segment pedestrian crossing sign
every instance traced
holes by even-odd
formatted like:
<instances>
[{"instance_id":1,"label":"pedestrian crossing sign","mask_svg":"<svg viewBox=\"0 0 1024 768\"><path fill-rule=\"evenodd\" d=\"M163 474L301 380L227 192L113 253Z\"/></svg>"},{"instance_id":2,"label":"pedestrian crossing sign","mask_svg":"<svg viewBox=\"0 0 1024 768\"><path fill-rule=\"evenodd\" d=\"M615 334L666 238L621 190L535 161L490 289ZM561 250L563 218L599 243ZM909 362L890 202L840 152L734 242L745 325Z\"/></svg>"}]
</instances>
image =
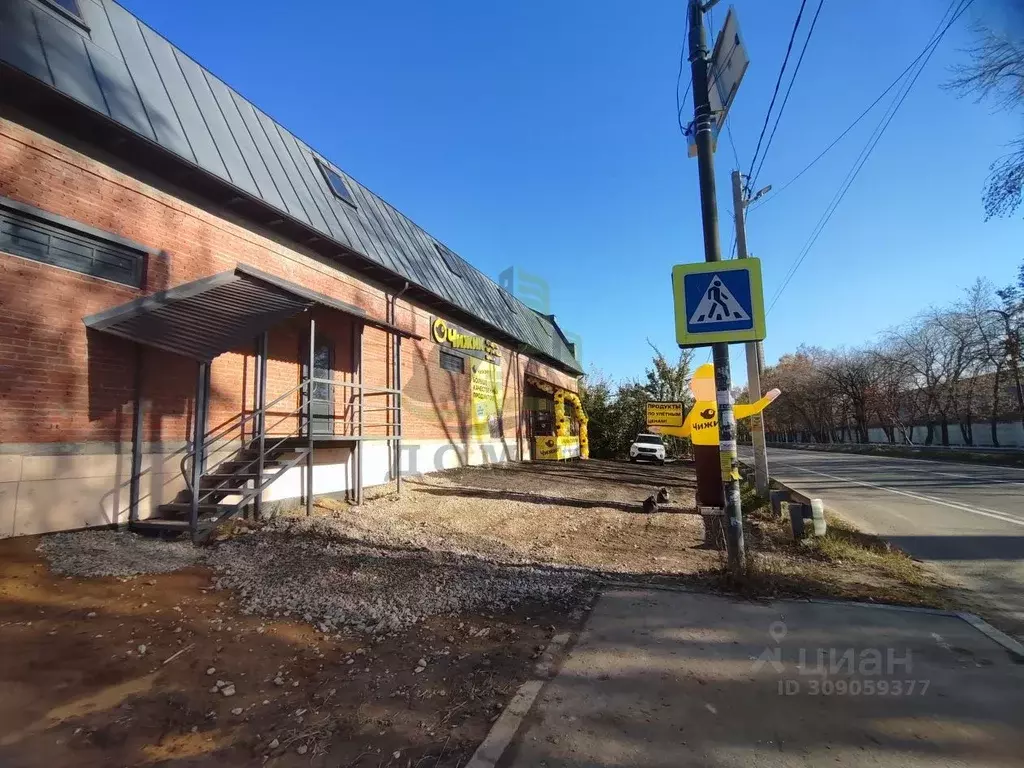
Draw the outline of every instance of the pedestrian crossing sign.
<instances>
[{"instance_id":1,"label":"pedestrian crossing sign","mask_svg":"<svg viewBox=\"0 0 1024 768\"><path fill-rule=\"evenodd\" d=\"M748 258L719 262L703 262L673 266L672 276L675 307L676 336L679 347L698 347L722 342L729 343L760 341L766 337L760 264L758 259Z\"/></svg>"}]
</instances>

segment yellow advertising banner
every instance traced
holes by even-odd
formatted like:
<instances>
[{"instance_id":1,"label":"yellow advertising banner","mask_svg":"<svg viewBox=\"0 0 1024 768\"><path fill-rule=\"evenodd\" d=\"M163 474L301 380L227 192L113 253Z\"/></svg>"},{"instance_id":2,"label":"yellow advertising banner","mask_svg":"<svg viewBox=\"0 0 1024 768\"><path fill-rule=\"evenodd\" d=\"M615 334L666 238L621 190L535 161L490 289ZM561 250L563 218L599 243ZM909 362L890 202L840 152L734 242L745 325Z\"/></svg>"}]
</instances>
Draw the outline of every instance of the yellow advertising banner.
<instances>
[{"instance_id":1,"label":"yellow advertising banner","mask_svg":"<svg viewBox=\"0 0 1024 768\"><path fill-rule=\"evenodd\" d=\"M474 438L481 439L502 438L502 387L500 366L488 361L473 359L471 367L471 433Z\"/></svg>"},{"instance_id":2,"label":"yellow advertising banner","mask_svg":"<svg viewBox=\"0 0 1024 768\"><path fill-rule=\"evenodd\" d=\"M543 436L535 438L535 449L532 457L537 460L562 460L580 457L580 447L579 438L575 436Z\"/></svg>"},{"instance_id":3,"label":"yellow advertising banner","mask_svg":"<svg viewBox=\"0 0 1024 768\"><path fill-rule=\"evenodd\" d=\"M684 404L680 402L647 402L646 407L646 422L649 427L658 426L681 427L684 422Z\"/></svg>"}]
</instances>

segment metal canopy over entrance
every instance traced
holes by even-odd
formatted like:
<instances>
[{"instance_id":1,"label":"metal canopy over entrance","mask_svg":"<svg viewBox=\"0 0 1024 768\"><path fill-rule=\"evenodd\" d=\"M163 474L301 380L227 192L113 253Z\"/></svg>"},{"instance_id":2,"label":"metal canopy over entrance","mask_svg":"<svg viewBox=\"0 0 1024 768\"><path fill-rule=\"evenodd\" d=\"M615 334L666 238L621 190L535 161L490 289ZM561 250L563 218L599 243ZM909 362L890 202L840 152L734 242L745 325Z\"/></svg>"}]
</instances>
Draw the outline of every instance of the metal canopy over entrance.
<instances>
[{"instance_id":1,"label":"metal canopy over entrance","mask_svg":"<svg viewBox=\"0 0 1024 768\"><path fill-rule=\"evenodd\" d=\"M422 338L387 322L370 318L361 308L331 298L248 266L237 265L235 269L181 285L84 318L87 327L190 358L200 362L208 362L220 354L247 345L265 331L315 305L323 306L353 316L365 324L405 337Z\"/></svg>"},{"instance_id":2,"label":"metal canopy over entrance","mask_svg":"<svg viewBox=\"0 0 1024 768\"><path fill-rule=\"evenodd\" d=\"M139 479L142 473L142 394L137 385L134 412L130 523L135 528L190 532L194 539L251 503L254 515L260 515L263 491L289 469L305 462L303 494L308 515L312 513L314 442L326 439L352 444L353 482L349 487L357 504L363 502L363 442L370 439L385 440L393 447L391 477L401 491L402 400L401 395L401 338L423 338L394 324L396 296L387 297L389 322L369 317L361 308L342 302L248 266L238 265L235 269L160 292L84 318L87 327L194 360L197 364L195 403L188 444L182 449L181 470L187 489L184 501L161 505L162 519L139 520ZM255 342L255 395L252 409L207 432L211 361L227 351L250 349ZM309 324L302 371L297 386L267 403L268 333L273 327L303 312L308 312ZM320 359L314 313L310 311L316 305L352 316L352 369L358 376L353 382L334 382L332 359ZM363 327L372 326L391 335L390 387L370 387L363 382ZM317 406L332 401L335 386L353 391L354 404L342 435L334 435L334 412ZM214 451L241 440L237 456L208 472L207 459ZM371 437L365 433L364 412L384 413L385 435ZM385 404L364 408L366 396L383 396ZM298 396L301 402L289 411L287 399Z\"/></svg>"}]
</instances>

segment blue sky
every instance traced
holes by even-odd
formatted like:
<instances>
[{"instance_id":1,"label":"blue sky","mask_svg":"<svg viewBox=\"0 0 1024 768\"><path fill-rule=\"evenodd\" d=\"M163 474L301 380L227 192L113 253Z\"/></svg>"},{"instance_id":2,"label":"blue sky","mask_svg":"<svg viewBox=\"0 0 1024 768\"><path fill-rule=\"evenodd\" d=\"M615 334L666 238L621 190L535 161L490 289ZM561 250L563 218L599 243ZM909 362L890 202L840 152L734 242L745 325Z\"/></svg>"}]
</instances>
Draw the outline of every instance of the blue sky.
<instances>
[{"instance_id":1,"label":"blue sky","mask_svg":"<svg viewBox=\"0 0 1024 768\"><path fill-rule=\"evenodd\" d=\"M688 157L674 117L676 77L684 31L684 0L624 3L613 0L529 0L503 4L450 0L361 3L178 0L172 4L125 0L125 6L494 279L510 264L543 277L550 283L552 307L563 329L583 336L586 362L616 377L641 375L650 355L647 338L670 355L674 349L670 269L673 264L703 259L696 163ZM998 113L940 88L971 39L969 22L990 10L979 0L944 40L839 208L768 318L768 361L800 345L857 345L930 305L950 302L978 276L1007 284L1023 257L1024 220L984 221L980 195L989 164L1021 130L1020 116ZM945 0L827 0L759 183L781 186L839 134L921 50L948 4ZM766 299L772 296L882 114L879 108L803 178L749 217L749 248L763 261ZM729 119L744 172L750 162L800 0L735 0L751 64ZM723 249L731 244L731 150L723 135L716 157ZM734 381L745 381L742 356L734 353ZM724 20L727 2L713 12L716 26Z\"/></svg>"}]
</instances>

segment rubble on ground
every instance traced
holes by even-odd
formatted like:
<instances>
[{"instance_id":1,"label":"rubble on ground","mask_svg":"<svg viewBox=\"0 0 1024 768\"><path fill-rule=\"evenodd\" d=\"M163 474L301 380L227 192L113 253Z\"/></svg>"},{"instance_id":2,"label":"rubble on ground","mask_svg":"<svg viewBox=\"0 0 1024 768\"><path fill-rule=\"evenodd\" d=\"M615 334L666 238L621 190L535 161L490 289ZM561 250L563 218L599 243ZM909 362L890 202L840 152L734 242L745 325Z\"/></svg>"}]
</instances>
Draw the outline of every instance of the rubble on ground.
<instances>
[{"instance_id":1,"label":"rubble on ground","mask_svg":"<svg viewBox=\"0 0 1024 768\"><path fill-rule=\"evenodd\" d=\"M210 563L219 573L218 586L235 589L244 612L275 617L300 617L327 632L346 626L378 634L404 629L428 617L483 610L494 613L510 609L525 601L575 602L591 580L585 575L571 570L499 564L472 557L421 549L372 546L340 536L331 537L323 525L292 520L272 525L262 531L223 542L211 552Z\"/></svg>"},{"instance_id":2,"label":"rubble on ground","mask_svg":"<svg viewBox=\"0 0 1024 768\"><path fill-rule=\"evenodd\" d=\"M44 554L54 572L63 575L87 577L113 576L122 577L170 572L203 563L207 552L187 542L172 542L141 536L133 533L107 530L95 530L52 534L42 538L37 550Z\"/></svg>"}]
</instances>

